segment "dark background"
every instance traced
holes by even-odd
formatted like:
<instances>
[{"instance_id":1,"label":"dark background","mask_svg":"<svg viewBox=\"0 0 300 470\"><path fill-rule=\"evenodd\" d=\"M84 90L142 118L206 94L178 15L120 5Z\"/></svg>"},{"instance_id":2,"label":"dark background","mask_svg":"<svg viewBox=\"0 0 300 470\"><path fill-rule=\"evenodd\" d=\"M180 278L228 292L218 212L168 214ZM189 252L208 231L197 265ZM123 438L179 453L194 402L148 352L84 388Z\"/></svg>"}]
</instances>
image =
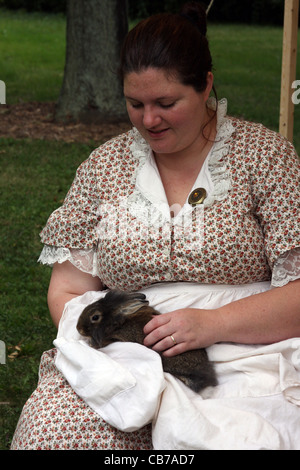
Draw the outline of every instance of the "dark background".
<instances>
[{"instance_id":1,"label":"dark background","mask_svg":"<svg viewBox=\"0 0 300 470\"><path fill-rule=\"evenodd\" d=\"M225 23L237 23L279 25L283 25L284 0L214 0L214 4L209 13L209 19L212 22ZM164 11L177 12L180 7L187 0L127 0L129 18L132 20L143 18L155 13ZM27 11L42 11L56 13L65 13L67 0L0 0L0 6L11 9L23 9ZM200 1L204 6L208 6L209 0Z\"/></svg>"}]
</instances>

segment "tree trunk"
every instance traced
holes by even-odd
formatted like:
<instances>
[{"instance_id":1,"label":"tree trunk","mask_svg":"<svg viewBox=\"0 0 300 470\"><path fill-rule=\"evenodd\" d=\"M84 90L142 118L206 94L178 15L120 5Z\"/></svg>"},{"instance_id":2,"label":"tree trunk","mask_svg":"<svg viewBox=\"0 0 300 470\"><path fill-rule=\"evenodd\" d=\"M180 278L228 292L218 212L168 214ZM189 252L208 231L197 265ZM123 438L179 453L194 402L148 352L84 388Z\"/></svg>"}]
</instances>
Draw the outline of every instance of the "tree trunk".
<instances>
[{"instance_id":1,"label":"tree trunk","mask_svg":"<svg viewBox=\"0 0 300 470\"><path fill-rule=\"evenodd\" d=\"M67 122L77 121L86 122L110 122L127 119L127 115L123 96L122 87L117 74L121 44L128 30L127 4L126 0L67 0L67 36L66 59L63 83L56 110L56 120Z\"/></svg>"}]
</instances>

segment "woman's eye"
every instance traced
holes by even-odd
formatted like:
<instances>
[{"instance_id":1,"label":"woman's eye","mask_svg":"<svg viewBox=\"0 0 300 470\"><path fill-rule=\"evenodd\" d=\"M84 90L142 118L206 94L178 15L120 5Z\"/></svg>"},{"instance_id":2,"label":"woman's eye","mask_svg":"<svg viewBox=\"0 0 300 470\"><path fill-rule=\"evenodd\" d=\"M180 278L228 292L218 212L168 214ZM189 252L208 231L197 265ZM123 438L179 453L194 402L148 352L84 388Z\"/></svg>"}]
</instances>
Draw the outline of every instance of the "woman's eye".
<instances>
[{"instance_id":1,"label":"woman's eye","mask_svg":"<svg viewBox=\"0 0 300 470\"><path fill-rule=\"evenodd\" d=\"M165 109L173 107L175 104L175 102L171 102L173 103L158 103L158 106ZM141 103L131 103L131 107L135 109L138 109L143 107L143 104Z\"/></svg>"},{"instance_id":2,"label":"woman's eye","mask_svg":"<svg viewBox=\"0 0 300 470\"><path fill-rule=\"evenodd\" d=\"M137 109L142 107L142 104L141 103L137 103L135 104L131 103L131 107L135 109Z\"/></svg>"},{"instance_id":3,"label":"woman's eye","mask_svg":"<svg viewBox=\"0 0 300 470\"><path fill-rule=\"evenodd\" d=\"M160 103L160 106L163 108L169 108L173 107L175 103L173 102L169 104Z\"/></svg>"}]
</instances>

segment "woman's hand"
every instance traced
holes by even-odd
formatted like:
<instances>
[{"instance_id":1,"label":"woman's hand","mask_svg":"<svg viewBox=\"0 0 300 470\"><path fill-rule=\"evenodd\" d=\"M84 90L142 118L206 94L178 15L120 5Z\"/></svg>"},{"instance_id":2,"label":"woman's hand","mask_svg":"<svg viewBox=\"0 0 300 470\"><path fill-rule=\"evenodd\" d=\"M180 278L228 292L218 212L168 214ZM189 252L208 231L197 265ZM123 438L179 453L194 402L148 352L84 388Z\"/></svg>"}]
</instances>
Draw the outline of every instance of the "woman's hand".
<instances>
[{"instance_id":1,"label":"woman's hand","mask_svg":"<svg viewBox=\"0 0 300 470\"><path fill-rule=\"evenodd\" d=\"M300 279L290 282L285 286L271 289L265 292L247 297L233 302L214 310L210 310L189 308L177 310L156 316L144 327L145 338L144 342L145 346L152 347L155 351L162 352L167 356L173 356L188 350L207 347L218 342L228 342L248 344L268 344L295 337L300 337Z\"/></svg>"},{"instance_id":2,"label":"woman's hand","mask_svg":"<svg viewBox=\"0 0 300 470\"><path fill-rule=\"evenodd\" d=\"M164 352L164 355L170 357L181 353L188 350L208 347L218 341L218 325L216 311L191 308L177 310L156 316L144 327L144 332L146 336L144 341L144 345L149 347L158 352Z\"/></svg>"}]
</instances>

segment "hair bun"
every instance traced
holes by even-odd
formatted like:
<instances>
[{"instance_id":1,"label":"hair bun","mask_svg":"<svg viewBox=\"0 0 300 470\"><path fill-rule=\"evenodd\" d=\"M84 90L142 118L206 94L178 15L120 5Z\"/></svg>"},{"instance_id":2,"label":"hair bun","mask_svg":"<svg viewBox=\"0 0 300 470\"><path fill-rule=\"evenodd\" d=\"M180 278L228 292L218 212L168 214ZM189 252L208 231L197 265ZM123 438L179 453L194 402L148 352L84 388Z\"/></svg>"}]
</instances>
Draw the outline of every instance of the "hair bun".
<instances>
[{"instance_id":1,"label":"hair bun","mask_svg":"<svg viewBox=\"0 0 300 470\"><path fill-rule=\"evenodd\" d=\"M184 4L180 12L180 15L184 17L192 23L199 29L203 36L206 36L207 30L207 18L205 9L204 9L200 3L193 1Z\"/></svg>"}]
</instances>

